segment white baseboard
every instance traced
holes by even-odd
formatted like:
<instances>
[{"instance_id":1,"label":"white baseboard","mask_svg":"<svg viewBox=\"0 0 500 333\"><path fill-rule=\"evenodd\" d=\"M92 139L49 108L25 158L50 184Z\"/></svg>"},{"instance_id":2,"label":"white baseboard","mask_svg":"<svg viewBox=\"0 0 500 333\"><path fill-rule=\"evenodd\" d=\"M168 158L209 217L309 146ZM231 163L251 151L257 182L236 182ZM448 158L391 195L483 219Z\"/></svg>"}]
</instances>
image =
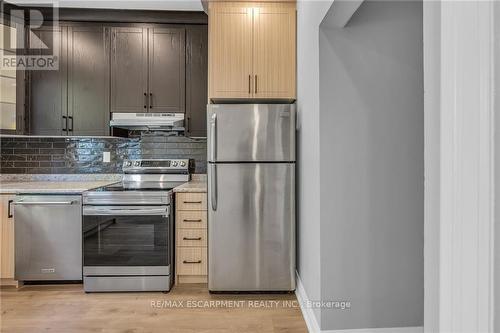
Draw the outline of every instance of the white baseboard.
<instances>
[{"instance_id":1,"label":"white baseboard","mask_svg":"<svg viewBox=\"0 0 500 333\"><path fill-rule=\"evenodd\" d=\"M309 332L316 333L321 332L319 324L314 313L313 309L305 306L306 302L310 300L307 295L299 275L296 271L296 289L295 293L298 301L305 321Z\"/></svg>"},{"instance_id":2,"label":"white baseboard","mask_svg":"<svg viewBox=\"0 0 500 333\"><path fill-rule=\"evenodd\" d=\"M314 333L423 333L423 327L403 327L381 328L370 328L356 329L334 330L321 330L318 322L312 308L305 307L306 302L310 300L308 297L298 273L296 273L296 289L295 293L300 306L301 310L309 332Z\"/></svg>"},{"instance_id":3,"label":"white baseboard","mask_svg":"<svg viewBox=\"0 0 500 333\"><path fill-rule=\"evenodd\" d=\"M376 328L356 329L334 330L326 330L320 331L318 332L325 333L423 333L423 327L395 327L391 328Z\"/></svg>"}]
</instances>

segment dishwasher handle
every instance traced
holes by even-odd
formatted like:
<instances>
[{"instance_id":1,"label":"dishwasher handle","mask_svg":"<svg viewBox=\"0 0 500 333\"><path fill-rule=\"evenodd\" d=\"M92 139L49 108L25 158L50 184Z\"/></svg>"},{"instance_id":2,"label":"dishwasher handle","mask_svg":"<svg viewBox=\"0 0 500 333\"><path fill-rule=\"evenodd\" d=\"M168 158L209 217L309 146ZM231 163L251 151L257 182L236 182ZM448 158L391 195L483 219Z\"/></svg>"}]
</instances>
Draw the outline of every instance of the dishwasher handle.
<instances>
[{"instance_id":1,"label":"dishwasher handle","mask_svg":"<svg viewBox=\"0 0 500 333\"><path fill-rule=\"evenodd\" d=\"M75 201L73 200L70 200L66 201L16 201L12 203L15 205L71 205L75 203Z\"/></svg>"}]
</instances>

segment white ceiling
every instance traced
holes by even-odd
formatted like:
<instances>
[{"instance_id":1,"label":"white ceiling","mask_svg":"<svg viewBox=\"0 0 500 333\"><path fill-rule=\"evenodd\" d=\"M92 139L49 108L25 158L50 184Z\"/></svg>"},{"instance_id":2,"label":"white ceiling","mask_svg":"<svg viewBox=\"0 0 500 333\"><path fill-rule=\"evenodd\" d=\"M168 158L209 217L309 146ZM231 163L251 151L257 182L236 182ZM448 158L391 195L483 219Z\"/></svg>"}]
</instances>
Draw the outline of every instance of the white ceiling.
<instances>
[{"instance_id":1,"label":"white ceiling","mask_svg":"<svg viewBox=\"0 0 500 333\"><path fill-rule=\"evenodd\" d=\"M159 10L197 11L203 11L201 0L155 0L151 1L147 0L87 0L58 0L7 0L7 2L18 5L30 5L39 6L55 4L57 6L63 8L90 8L123 9Z\"/></svg>"}]
</instances>

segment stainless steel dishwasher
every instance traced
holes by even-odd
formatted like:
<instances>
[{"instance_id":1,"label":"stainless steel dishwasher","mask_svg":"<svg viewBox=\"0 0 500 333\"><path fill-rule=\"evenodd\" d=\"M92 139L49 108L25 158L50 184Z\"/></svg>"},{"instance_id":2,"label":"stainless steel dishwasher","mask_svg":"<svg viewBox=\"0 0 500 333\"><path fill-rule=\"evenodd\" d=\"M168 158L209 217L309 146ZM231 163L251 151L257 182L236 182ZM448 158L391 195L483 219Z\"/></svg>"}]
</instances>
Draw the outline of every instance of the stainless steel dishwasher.
<instances>
[{"instance_id":1,"label":"stainless steel dishwasher","mask_svg":"<svg viewBox=\"0 0 500 333\"><path fill-rule=\"evenodd\" d=\"M14 201L15 227L15 279L22 281L57 280L82 280L82 200L80 195L43 195L17 195Z\"/></svg>"}]
</instances>

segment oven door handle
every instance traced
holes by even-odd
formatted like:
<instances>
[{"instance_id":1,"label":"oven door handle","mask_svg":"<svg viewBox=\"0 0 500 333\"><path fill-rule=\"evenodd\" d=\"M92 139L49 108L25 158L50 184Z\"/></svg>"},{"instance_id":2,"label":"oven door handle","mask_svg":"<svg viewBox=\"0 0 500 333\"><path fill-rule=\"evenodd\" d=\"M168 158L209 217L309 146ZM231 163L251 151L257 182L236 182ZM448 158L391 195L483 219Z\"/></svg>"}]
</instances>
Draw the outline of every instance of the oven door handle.
<instances>
[{"instance_id":1,"label":"oven door handle","mask_svg":"<svg viewBox=\"0 0 500 333\"><path fill-rule=\"evenodd\" d=\"M97 216L101 215L104 216L124 216L147 215L153 215L170 216L170 207L168 206L157 207L135 206L120 207L114 206L83 206L83 215L90 216L90 215Z\"/></svg>"}]
</instances>

